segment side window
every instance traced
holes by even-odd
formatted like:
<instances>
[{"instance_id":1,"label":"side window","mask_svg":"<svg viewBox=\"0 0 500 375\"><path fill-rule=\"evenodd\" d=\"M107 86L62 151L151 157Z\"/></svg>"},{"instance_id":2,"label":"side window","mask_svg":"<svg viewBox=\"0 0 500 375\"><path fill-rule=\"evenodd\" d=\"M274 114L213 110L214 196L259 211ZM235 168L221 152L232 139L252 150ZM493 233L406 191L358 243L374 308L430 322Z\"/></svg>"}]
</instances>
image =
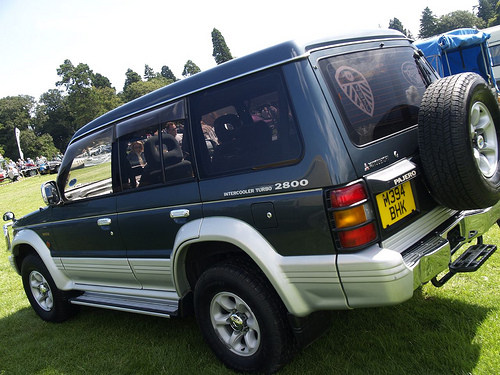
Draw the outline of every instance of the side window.
<instances>
[{"instance_id":1,"label":"side window","mask_svg":"<svg viewBox=\"0 0 500 375\"><path fill-rule=\"evenodd\" d=\"M184 117L183 102L178 102L134 117L117 124L117 141L119 150L120 180L122 190L145 187L165 183L175 182L180 180L193 178L192 164L189 160L189 142L184 141L185 131L184 127L185 123Z\"/></svg>"},{"instance_id":2,"label":"side window","mask_svg":"<svg viewBox=\"0 0 500 375\"><path fill-rule=\"evenodd\" d=\"M112 183L112 170L111 163L113 126L86 137L70 145L66 153L65 160L66 165L70 164L70 167L65 169L63 179L64 183L63 192L65 199L71 201L108 194L113 192Z\"/></svg>"},{"instance_id":3,"label":"side window","mask_svg":"<svg viewBox=\"0 0 500 375\"><path fill-rule=\"evenodd\" d=\"M302 146L296 125L279 70L246 78L205 91L194 98L195 118L197 136L196 140L199 150L203 175L226 174L251 169L264 168L296 162L302 153Z\"/></svg>"},{"instance_id":4,"label":"side window","mask_svg":"<svg viewBox=\"0 0 500 375\"><path fill-rule=\"evenodd\" d=\"M500 64L500 44L493 46L490 45L489 49L492 59L493 66L499 66ZM496 79L500 78L500 77L495 77Z\"/></svg>"}]
</instances>

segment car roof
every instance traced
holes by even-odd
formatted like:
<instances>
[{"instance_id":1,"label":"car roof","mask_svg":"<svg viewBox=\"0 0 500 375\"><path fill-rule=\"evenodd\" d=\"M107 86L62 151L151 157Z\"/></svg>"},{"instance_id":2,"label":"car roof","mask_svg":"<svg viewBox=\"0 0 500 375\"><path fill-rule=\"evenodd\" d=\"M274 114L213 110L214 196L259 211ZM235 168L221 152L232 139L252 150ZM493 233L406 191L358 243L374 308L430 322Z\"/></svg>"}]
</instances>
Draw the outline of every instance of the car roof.
<instances>
[{"instance_id":1,"label":"car roof","mask_svg":"<svg viewBox=\"0 0 500 375\"><path fill-rule=\"evenodd\" d=\"M283 64L291 61L308 57L311 51L341 44L347 44L376 39L406 39L404 35L398 31L394 30L374 29L340 34L315 40L292 40L234 59L161 88L125 104L97 118L78 130L72 138L74 140L109 123L119 120L134 114L192 93L206 89L222 82L228 81L245 75L274 66Z\"/></svg>"}]
</instances>

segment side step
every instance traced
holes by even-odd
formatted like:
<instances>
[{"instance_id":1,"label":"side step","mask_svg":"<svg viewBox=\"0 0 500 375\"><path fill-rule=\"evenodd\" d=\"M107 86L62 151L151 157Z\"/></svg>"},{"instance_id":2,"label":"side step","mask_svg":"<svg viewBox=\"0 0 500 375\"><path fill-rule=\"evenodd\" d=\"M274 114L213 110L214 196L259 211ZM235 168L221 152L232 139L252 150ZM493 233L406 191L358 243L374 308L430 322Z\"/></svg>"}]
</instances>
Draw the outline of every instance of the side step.
<instances>
[{"instance_id":1,"label":"side step","mask_svg":"<svg viewBox=\"0 0 500 375\"><path fill-rule=\"evenodd\" d=\"M464 272L476 272L497 249L496 245L477 244L470 247L453 262L449 266L449 272L440 279L438 280L436 277L431 280L433 285L436 287L441 287L452 277L457 273Z\"/></svg>"},{"instance_id":2,"label":"side step","mask_svg":"<svg viewBox=\"0 0 500 375\"><path fill-rule=\"evenodd\" d=\"M179 306L178 301L146 297L141 297L125 295L96 292L85 292L85 293L75 298L70 299L70 302L77 305L82 305L116 310L130 312L138 313L155 316L166 317L177 316Z\"/></svg>"}]
</instances>

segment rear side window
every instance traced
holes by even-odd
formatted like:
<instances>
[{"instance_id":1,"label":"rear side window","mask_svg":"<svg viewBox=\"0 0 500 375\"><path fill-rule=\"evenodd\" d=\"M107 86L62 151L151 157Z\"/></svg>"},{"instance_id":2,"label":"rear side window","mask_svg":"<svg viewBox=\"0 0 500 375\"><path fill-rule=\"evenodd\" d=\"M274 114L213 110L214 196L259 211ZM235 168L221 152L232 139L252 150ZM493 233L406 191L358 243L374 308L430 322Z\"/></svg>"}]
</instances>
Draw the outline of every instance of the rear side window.
<instances>
[{"instance_id":1,"label":"rear side window","mask_svg":"<svg viewBox=\"0 0 500 375\"><path fill-rule=\"evenodd\" d=\"M358 52L326 58L319 61L319 65L333 98L338 105L351 141L357 145L364 145L417 124L418 111L425 88L425 81L421 75L414 58L414 49L406 47L388 48Z\"/></svg>"},{"instance_id":2,"label":"rear side window","mask_svg":"<svg viewBox=\"0 0 500 375\"><path fill-rule=\"evenodd\" d=\"M256 75L218 86L197 95L193 100L195 126L193 126L200 158L202 175L207 176L284 165L296 162L303 152L296 124L279 71Z\"/></svg>"}]
</instances>

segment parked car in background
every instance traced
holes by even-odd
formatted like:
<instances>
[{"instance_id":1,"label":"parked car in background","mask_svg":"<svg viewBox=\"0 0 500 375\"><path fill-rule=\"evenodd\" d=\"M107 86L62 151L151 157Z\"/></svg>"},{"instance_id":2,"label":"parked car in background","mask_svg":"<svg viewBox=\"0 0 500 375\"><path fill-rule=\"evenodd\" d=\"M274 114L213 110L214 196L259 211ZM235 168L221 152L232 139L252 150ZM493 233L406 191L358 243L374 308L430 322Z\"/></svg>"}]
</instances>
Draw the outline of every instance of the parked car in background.
<instances>
[{"instance_id":1,"label":"parked car in background","mask_svg":"<svg viewBox=\"0 0 500 375\"><path fill-rule=\"evenodd\" d=\"M25 177L30 177L34 176L38 174L38 168L35 164L25 163L21 169L20 170L21 174Z\"/></svg>"},{"instance_id":2,"label":"parked car in background","mask_svg":"<svg viewBox=\"0 0 500 375\"><path fill-rule=\"evenodd\" d=\"M493 74L495 78L497 86L500 88L500 25L484 29L482 31L491 35L488 41L489 51L491 56L493 69Z\"/></svg>"},{"instance_id":3,"label":"parked car in background","mask_svg":"<svg viewBox=\"0 0 500 375\"><path fill-rule=\"evenodd\" d=\"M44 163L39 166L39 170L40 174L51 174L58 173L61 164L61 160L52 160Z\"/></svg>"}]
</instances>

